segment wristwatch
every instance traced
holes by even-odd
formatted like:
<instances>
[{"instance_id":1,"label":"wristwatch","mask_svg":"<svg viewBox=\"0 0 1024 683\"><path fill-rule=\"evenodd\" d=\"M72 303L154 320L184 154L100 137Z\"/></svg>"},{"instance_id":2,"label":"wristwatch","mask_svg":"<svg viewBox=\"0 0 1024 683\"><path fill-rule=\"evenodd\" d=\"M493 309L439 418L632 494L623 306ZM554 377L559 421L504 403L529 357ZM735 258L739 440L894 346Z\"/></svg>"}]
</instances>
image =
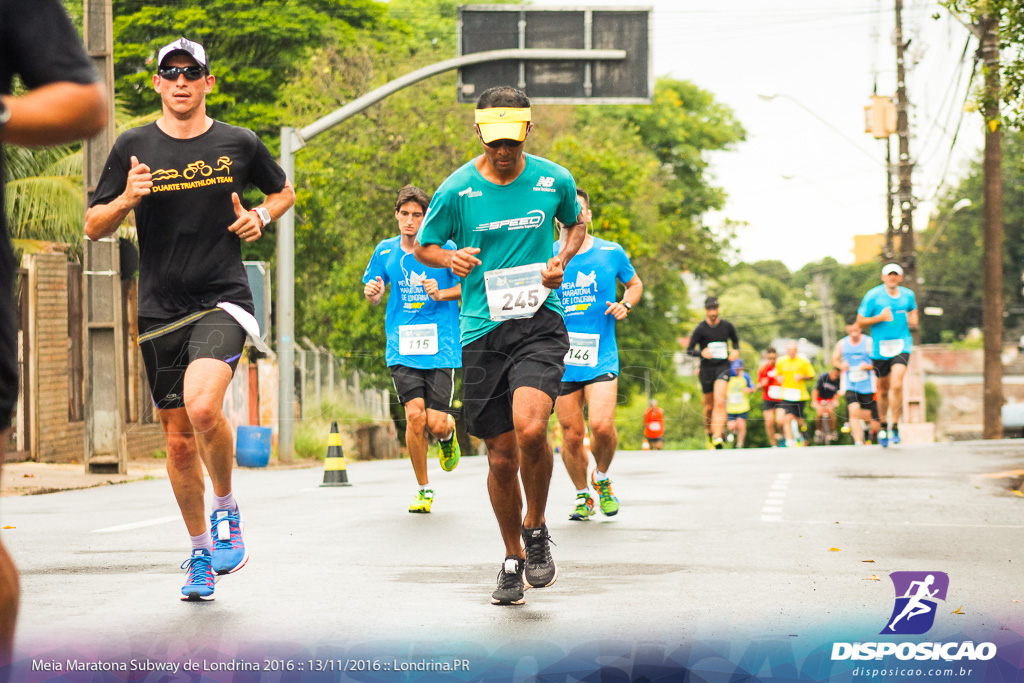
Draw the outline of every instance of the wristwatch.
<instances>
[{"instance_id":1,"label":"wristwatch","mask_svg":"<svg viewBox=\"0 0 1024 683\"><path fill-rule=\"evenodd\" d=\"M632 307L632 303L631 305L628 301L624 301L620 303L622 303L623 307L625 307L627 311L631 311Z\"/></svg>"},{"instance_id":2,"label":"wristwatch","mask_svg":"<svg viewBox=\"0 0 1024 683\"><path fill-rule=\"evenodd\" d=\"M252 209L257 215L261 222L261 228L269 224L272 220L269 212L265 207L259 206Z\"/></svg>"}]
</instances>

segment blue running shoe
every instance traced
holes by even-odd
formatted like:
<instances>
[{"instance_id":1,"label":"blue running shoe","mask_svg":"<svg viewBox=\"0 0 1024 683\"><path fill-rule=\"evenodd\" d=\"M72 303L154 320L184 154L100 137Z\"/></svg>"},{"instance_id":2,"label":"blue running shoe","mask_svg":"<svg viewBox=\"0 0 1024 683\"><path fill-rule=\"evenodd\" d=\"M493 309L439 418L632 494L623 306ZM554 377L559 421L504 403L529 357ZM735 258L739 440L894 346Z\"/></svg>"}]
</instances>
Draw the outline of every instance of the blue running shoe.
<instances>
[{"instance_id":1,"label":"blue running shoe","mask_svg":"<svg viewBox=\"0 0 1024 683\"><path fill-rule=\"evenodd\" d=\"M242 536L242 524L238 510L220 509L214 511L211 516L211 533L214 539L214 544L212 564L213 570L218 575L230 574L242 568L247 561L248 555Z\"/></svg>"},{"instance_id":2,"label":"blue running shoe","mask_svg":"<svg viewBox=\"0 0 1024 683\"><path fill-rule=\"evenodd\" d=\"M214 601L214 588L215 580L211 565L211 555L209 551L201 548L194 549L190 558L180 566L188 571L185 585L181 589L181 601Z\"/></svg>"},{"instance_id":3,"label":"blue running shoe","mask_svg":"<svg viewBox=\"0 0 1024 683\"><path fill-rule=\"evenodd\" d=\"M898 429L894 427L891 430L891 444L895 446L900 444L901 440L899 434Z\"/></svg>"},{"instance_id":4,"label":"blue running shoe","mask_svg":"<svg viewBox=\"0 0 1024 683\"><path fill-rule=\"evenodd\" d=\"M889 444L889 439L886 430L880 430L878 433L878 442L883 448L887 448Z\"/></svg>"}]
</instances>

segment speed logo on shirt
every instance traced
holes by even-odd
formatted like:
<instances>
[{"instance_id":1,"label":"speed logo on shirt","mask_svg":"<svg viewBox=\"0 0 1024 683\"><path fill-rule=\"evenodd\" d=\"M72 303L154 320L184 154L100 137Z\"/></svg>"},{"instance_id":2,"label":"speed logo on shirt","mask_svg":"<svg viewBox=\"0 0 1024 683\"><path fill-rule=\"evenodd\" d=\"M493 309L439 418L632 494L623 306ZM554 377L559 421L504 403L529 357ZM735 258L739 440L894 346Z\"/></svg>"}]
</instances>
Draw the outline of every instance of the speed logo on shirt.
<instances>
[{"instance_id":1,"label":"speed logo on shirt","mask_svg":"<svg viewBox=\"0 0 1024 683\"><path fill-rule=\"evenodd\" d=\"M545 212L540 210L532 210L524 217L500 220L482 224L474 228L474 232L486 232L506 228L510 231L515 230L537 228L545 224L546 216Z\"/></svg>"}]
</instances>

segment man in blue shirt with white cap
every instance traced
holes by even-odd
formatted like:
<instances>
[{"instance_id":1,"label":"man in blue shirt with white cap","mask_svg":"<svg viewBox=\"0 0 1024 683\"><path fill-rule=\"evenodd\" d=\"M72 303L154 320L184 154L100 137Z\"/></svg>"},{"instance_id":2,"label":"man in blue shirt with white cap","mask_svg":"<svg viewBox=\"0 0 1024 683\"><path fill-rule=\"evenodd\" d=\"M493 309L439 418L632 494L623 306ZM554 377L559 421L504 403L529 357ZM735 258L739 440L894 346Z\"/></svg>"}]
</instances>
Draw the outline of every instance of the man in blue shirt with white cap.
<instances>
[{"instance_id":1,"label":"man in blue shirt with white cap","mask_svg":"<svg viewBox=\"0 0 1024 683\"><path fill-rule=\"evenodd\" d=\"M878 436L880 445L887 447L891 441L894 446L900 443L898 426L903 404L903 381L909 363L912 346L911 329L916 329L919 321L915 295L913 290L899 286L903 279L903 270L898 264L888 263L882 269L882 284L871 289L864 297L858 311L857 323L862 327L869 326L873 345L871 356L878 383L878 399L881 428Z\"/></svg>"}]
</instances>

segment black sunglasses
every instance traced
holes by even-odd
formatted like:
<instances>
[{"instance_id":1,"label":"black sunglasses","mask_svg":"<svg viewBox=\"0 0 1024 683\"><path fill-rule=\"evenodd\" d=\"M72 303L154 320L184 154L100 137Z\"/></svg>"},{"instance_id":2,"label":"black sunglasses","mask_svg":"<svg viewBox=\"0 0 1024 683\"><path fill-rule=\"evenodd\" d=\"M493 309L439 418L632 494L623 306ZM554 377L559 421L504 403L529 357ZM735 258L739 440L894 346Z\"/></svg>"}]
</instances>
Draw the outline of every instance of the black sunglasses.
<instances>
[{"instance_id":1,"label":"black sunglasses","mask_svg":"<svg viewBox=\"0 0 1024 683\"><path fill-rule=\"evenodd\" d=\"M176 81L180 75L184 75L187 81L195 81L204 77L205 73L204 69L198 66L182 67L174 66L176 67L167 67L159 69L158 74L164 79Z\"/></svg>"},{"instance_id":2,"label":"black sunglasses","mask_svg":"<svg viewBox=\"0 0 1024 683\"><path fill-rule=\"evenodd\" d=\"M494 149L498 149L504 146L512 148L517 147L523 144L526 140L497 139L490 142L483 142L488 147Z\"/></svg>"}]
</instances>

